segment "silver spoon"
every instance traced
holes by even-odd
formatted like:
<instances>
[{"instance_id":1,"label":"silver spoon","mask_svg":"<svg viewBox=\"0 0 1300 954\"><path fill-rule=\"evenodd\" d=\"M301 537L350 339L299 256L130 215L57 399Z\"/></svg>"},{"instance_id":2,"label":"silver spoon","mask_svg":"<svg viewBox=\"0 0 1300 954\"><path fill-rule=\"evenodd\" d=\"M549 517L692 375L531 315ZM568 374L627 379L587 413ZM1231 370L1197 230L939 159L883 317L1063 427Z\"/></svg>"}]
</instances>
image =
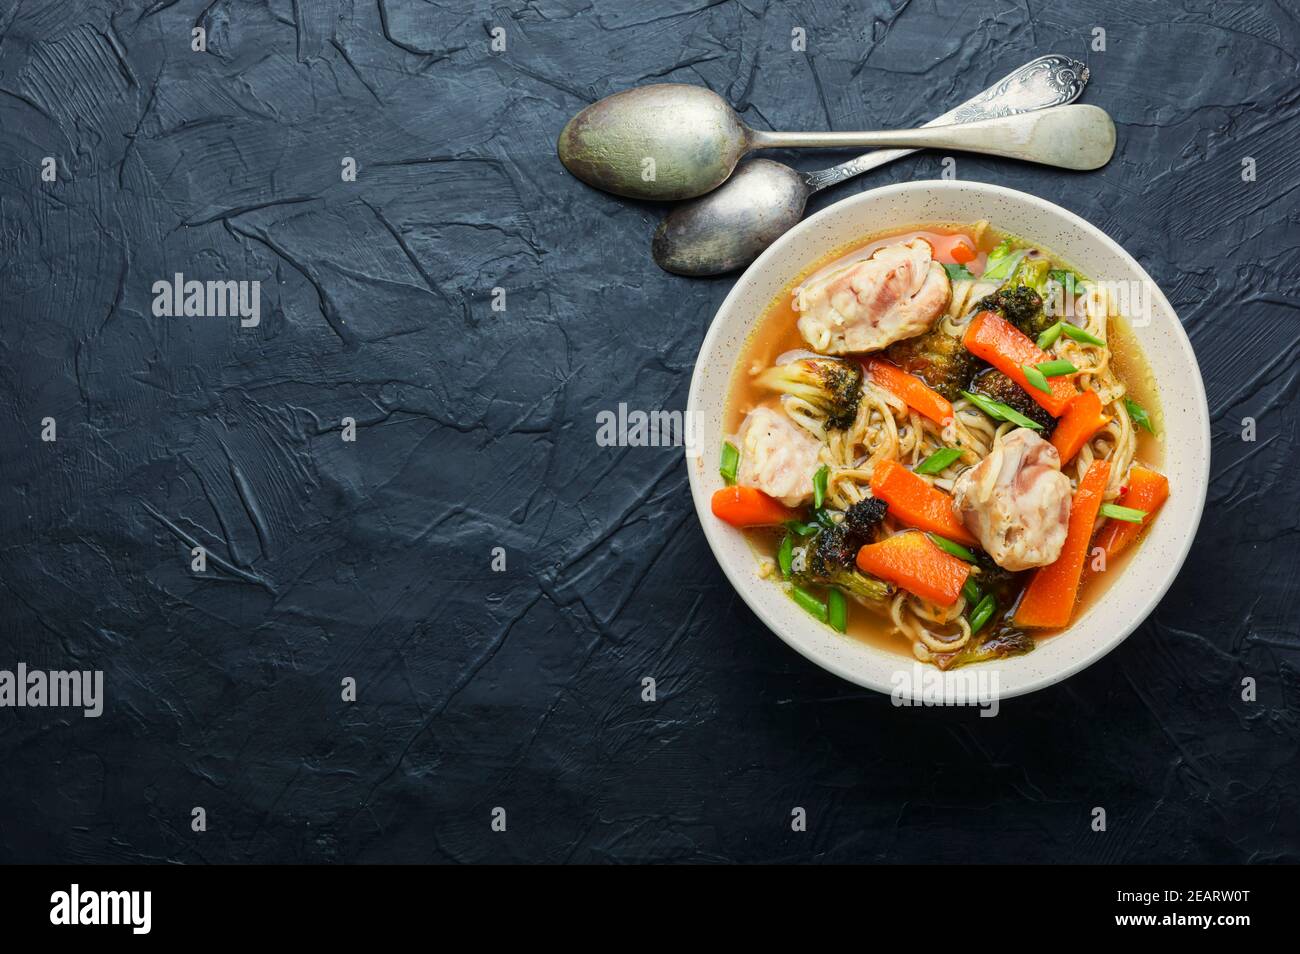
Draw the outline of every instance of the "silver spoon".
<instances>
[{"instance_id":1,"label":"silver spoon","mask_svg":"<svg viewBox=\"0 0 1300 954\"><path fill-rule=\"evenodd\" d=\"M716 190L673 209L659 225L652 242L652 256L660 266L673 273L696 276L719 274L744 266L802 218L808 198L816 192L911 153L915 150L877 150L827 169L803 174L783 164L763 158L741 163L728 181ZM1090 75L1084 63L1055 53L1028 62L969 100L929 122L927 126L945 125L1027 112L1070 103L1081 95Z\"/></svg>"},{"instance_id":2,"label":"silver spoon","mask_svg":"<svg viewBox=\"0 0 1300 954\"><path fill-rule=\"evenodd\" d=\"M1103 109L1078 104L948 126L861 132L771 132L747 128L723 99L705 88L662 83L616 94L585 108L567 124L559 139L558 152L567 168L585 182L620 195L645 199L689 199L714 189L728 178L739 159L751 150L773 148L903 147L959 150L1009 157L1070 169L1095 169L1106 163L1114 152L1115 127Z\"/></svg>"}]
</instances>

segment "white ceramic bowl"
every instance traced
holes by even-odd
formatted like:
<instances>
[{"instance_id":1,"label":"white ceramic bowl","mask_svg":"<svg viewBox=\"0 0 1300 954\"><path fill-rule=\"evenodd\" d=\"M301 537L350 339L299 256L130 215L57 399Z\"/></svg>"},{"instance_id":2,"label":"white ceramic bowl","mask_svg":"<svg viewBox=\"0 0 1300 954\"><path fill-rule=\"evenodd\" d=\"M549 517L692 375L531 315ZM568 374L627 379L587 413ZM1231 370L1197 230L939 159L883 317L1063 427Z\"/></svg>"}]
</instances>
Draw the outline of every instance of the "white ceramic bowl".
<instances>
[{"instance_id":1,"label":"white ceramic bowl","mask_svg":"<svg viewBox=\"0 0 1300 954\"><path fill-rule=\"evenodd\" d=\"M1155 608L1182 566L1196 533L1208 485L1211 441L1206 395L1193 350L1172 307L1137 261L1106 235L1074 214L1040 198L999 186L967 181L922 181L881 187L846 199L807 219L776 242L742 275L714 318L698 356L688 400L688 417L700 446L687 457L692 496L707 539L726 576L752 610L784 641L816 664L856 684L911 700L913 694L899 674L913 671L911 659L838 634L808 616L773 582L756 576L757 557L741 533L712 516L709 498L723 483L718 473L726 396L732 371L747 339L771 299L807 267L840 247L870 235L938 223L967 223L987 218L995 228L1043 246L1095 280L1144 282L1152 302L1150 322L1132 329L1154 374L1164 415L1165 454L1162 468L1170 480L1171 494L1134 556L1104 594L1062 633L1040 642L1034 653L940 674L946 685L971 669L998 667L998 696L1007 698L1051 685L1093 663L1123 641Z\"/></svg>"}]
</instances>

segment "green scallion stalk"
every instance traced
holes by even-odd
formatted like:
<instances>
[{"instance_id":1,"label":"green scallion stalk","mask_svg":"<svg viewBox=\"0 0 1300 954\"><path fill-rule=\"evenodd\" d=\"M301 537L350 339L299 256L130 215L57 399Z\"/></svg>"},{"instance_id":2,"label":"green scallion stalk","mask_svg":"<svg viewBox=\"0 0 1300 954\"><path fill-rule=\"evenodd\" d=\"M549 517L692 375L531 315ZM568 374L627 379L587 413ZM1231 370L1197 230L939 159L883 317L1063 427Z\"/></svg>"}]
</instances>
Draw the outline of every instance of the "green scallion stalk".
<instances>
[{"instance_id":1,"label":"green scallion stalk","mask_svg":"<svg viewBox=\"0 0 1300 954\"><path fill-rule=\"evenodd\" d=\"M739 461L739 452L737 447L729 441L723 443L721 453L720 474L728 485L734 485L737 476Z\"/></svg>"},{"instance_id":2,"label":"green scallion stalk","mask_svg":"<svg viewBox=\"0 0 1300 954\"><path fill-rule=\"evenodd\" d=\"M1002 420L1036 430L1042 430L1042 426L1005 404L967 391L960 392L977 407L996 420Z\"/></svg>"},{"instance_id":3,"label":"green scallion stalk","mask_svg":"<svg viewBox=\"0 0 1300 954\"><path fill-rule=\"evenodd\" d=\"M948 539L933 533L926 533L930 540L942 550L958 558L970 563L976 563L976 557L970 550Z\"/></svg>"},{"instance_id":4,"label":"green scallion stalk","mask_svg":"<svg viewBox=\"0 0 1300 954\"><path fill-rule=\"evenodd\" d=\"M1077 367L1067 360L1061 359L1042 362L1036 365L1036 369L1043 375L1048 378L1065 376L1076 373L1078 371Z\"/></svg>"},{"instance_id":5,"label":"green scallion stalk","mask_svg":"<svg viewBox=\"0 0 1300 954\"><path fill-rule=\"evenodd\" d=\"M816 472L813 477L814 497L814 509L818 510L822 508L826 495L828 483L829 469L828 465L822 465Z\"/></svg>"},{"instance_id":6,"label":"green scallion stalk","mask_svg":"<svg viewBox=\"0 0 1300 954\"><path fill-rule=\"evenodd\" d=\"M997 604L993 595L989 594L983 597L969 618L969 622L972 633L978 632L989 620L995 612Z\"/></svg>"},{"instance_id":7,"label":"green scallion stalk","mask_svg":"<svg viewBox=\"0 0 1300 954\"><path fill-rule=\"evenodd\" d=\"M946 469L961 457L962 451L956 448L944 447L931 454L914 469L915 473L927 475L935 475Z\"/></svg>"},{"instance_id":8,"label":"green scallion stalk","mask_svg":"<svg viewBox=\"0 0 1300 954\"><path fill-rule=\"evenodd\" d=\"M1042 350L1046 350L1052 346L1060 336L1064 326L1063 322L1059 321L1045 330L1039 335L1036 341L1037 346Z\"/></svg>"},{"instance_id":9,"label":"green scallion stalk","mask_svg":"<svg viewBox=\"0 0 1300 954\"><path fill-rule=\"evenodd\" d=\"M1065 334L1076 341L1082 342L1099 346L1105 346L1106 342L1081 328L1067 323L1062 323L1062 328Z\"/></svg>"},{"instance_id":10,"label":"green scallion stalk","mask_svg":"<svg viewBox=\"0 0 1300 954\"><path fill-rule=\"evenodd\" d=\"M828 622L828 609L827 604L812 593L799 586L793 586L791 592L792 597L797 604L807 612L822 622Z\"/></svg>"},{"instance_id":11,"label":"green scallion stalk","mask_svg":"<svg viewBox=\"0 0 1300 954\"><path fill-rule=\"evenodd\" d=\"M847 629L848 613L847 599L841 591L831 588L827 594L827 604L828 622L836 630L841 633L845 633Z\"/></svg>"},{"instance_id":12,"label":"green scallion stalk","mask_svg":"<svg viewBox=\"0 0 1300 954\"><path fill-rule=\"evenodd\" d=\"M787 533L783 538L777 552L777 560L781 573L784 578L789 579L792 573L793 550L794 538L792 534Z\"/></svg>"},{"instance_id":13,"label":"green scallion stalk","mask_svg":"<svg viewBox=\"0 0 1300 954\"><path fill-rule=\"evenodd\" d=\"M1099 511L1101 516L1132 523L1142 523L1148 515L1146 511L1110 503L1101 504Z\"/></svg>"},{"instance_id":14,"label":"green scallion stalk","mask_svg":"<svg viewBox=\"0 0 1300 954\"><path fill-rule=\"evenodd\" d=\"M1045 393L1051 394L1052 390L1044 374L1032 365L1025 364L1020 367L1029 385Z\"/></svg>"}]
</instances>

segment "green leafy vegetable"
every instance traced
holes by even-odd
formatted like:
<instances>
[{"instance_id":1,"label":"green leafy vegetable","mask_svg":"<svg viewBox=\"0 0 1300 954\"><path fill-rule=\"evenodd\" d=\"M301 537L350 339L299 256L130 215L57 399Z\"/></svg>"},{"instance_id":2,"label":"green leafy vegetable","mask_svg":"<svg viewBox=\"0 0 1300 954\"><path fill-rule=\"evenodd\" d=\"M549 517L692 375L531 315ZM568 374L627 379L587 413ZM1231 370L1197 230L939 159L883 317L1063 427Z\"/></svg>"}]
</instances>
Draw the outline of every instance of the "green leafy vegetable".
<instances>
[{"instance_id":1,"label":"green leafy vegetable","mask_svg":"<svg viewBox=\"0 0 1300 954\"><path fill-rule=\"evenodd\" d=\"M1015 251L1010 240L1003 240L994 250L989 253L985 269L981 276L981 280L1003 280L1010 276L1021 258L1025 254L1025 250Z\"/></svg>"},{"instance_id":2,"label":"green leafy vegetable","mask_svg":"<svg viewBox=\"0 0 1300 954\"><path fill-rule=\"evenodd\" d=\"M943 266L950 280L954 281L969 280L973 280L975 277L964 264L954 264L944 263Z\"/></svg>"},{"instance_id":3,"label":"green leafy vegetable","mask_svg":"<svg viewBox=\"0 0 1300 954\"><path fill-rule=\"evenodd\" d=\"M1128 412L1133 421L1138 425L1144 428L1150 433L1155 434L1154 428L1147 411L1134 401L1126 397L1125 400L1125 405Z\"/></svg>"}]
</instances>

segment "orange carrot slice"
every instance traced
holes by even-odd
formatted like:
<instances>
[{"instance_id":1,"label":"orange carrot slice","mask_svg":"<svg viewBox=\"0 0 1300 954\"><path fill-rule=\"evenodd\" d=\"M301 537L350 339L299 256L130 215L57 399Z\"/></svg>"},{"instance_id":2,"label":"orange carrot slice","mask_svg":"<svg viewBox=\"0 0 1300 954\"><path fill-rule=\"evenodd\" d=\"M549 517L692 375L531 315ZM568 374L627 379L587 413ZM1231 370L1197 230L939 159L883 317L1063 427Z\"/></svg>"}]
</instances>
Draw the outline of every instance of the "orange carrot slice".
<instances>
[{"instance_id":1,"label":"orange carrot slice","mask_svg":"<svg viewBox=\"0 0 1300 954\"><path fill-rule=\"evenodd\" d=\"M736 527L748 527L778 525L796 517L795 512L756 488L736 485L722 488L715 492L711 500L711 509L715 516Z\"/></svg>"},{"instance_id":2,"label":"orange carrot slice","mask_svg":"<svg viewBox=\"0 0 1300 954\"><path fill-rule=\"evenodd\" d=\"M919 378L878 357L870 357L863 364L873 383L903 400L909 407L938 424L945 425L953 418L953 409L950 402L927 385Z\"/></svg>"},{"instance_id":3,"label":"orange carrot slice","mask_svg":"<svg viewBox=\"0 0 1300 954\"><path fill-rule=\"evenodd\" d=\"M973 546L979 544L953 512L951 496L932 486L918 476L893 460L881 460L874 468L870 482L873 494L887 503L890 514L904 524L934 533L960 543Z\"/></svg>"},{"instance_id":4,"label":"orange carrot slice","mask_svg":"<svg viewBox=\"0 0 1300 954\"><path fill-rule=\"evenodd\" d=\"M1028 628L1058 628L1068 625L1077 600L1079 587L1095 523L1109 476L1110 462L1099 460L1093 462L1079 484L1073 500L1064 546L1057 561L1036 571L1024 593L1014 617L1015 624Z\"/></svg>"},{"instance_id":5,"label":"orange carrot slice","mask_svg":"<svg viewBox=\"0 0 1300 954\"><path fill-rule=\"evenodd\" d=\"M1087 441L1111 420L1102 410L1100 399L1095 391L1088 390L1077 395L1071 402L1064 415L1060 419L1052 435L1051 442L1058 452L1062 467L1072 460Z\"/></svg>"},{"instance_id":6,"label":"orange carrot slice","mask_svg":"<svg viewBox=\"0 0 1300 954\"><path fill-rule=\"evenodd\" d=\"M1029 338L995 312L985 311L976 315L971 321L963 337L963 343L967 350L991 364L1018 384L1039 404L1054 416L1059 418L1078 392L1071 379L1063 377L1049 378L1050 395L1029 384L1021 365L1036 365L1048 360L1048 356Z\"/></svg>"},{"instance_id":7,"label":"orange carrot slice","mask_svg":"<svg viewBox=\"0 0 1300 954\"><path fill-rule=\"evenodd\" d=\"M1127 480L1127 490L1115 501L1121 505L1145 511L1147 515L1140 524L1112 519L1103 529L1097 543L1105 549L1108 561L1118 555L1132 543L1149 523L1168 497L1169 485L1167 477L1136 464L1131 467Z\"/></svg>"},{"instance_id":8,"label":"orange carrot slice","mask_svg":"<svg viewBox=\"0 0 1300 954\"><path fill-rule=\"evenodd\" d=\"M971 570L970 564L942 551L921 532L905 531L893 535L880 542L864 546L859 550L856 561L862 571L895 584L920 598L941 606L951 606L956 602Z\"/></svg>"}]
</instances>

